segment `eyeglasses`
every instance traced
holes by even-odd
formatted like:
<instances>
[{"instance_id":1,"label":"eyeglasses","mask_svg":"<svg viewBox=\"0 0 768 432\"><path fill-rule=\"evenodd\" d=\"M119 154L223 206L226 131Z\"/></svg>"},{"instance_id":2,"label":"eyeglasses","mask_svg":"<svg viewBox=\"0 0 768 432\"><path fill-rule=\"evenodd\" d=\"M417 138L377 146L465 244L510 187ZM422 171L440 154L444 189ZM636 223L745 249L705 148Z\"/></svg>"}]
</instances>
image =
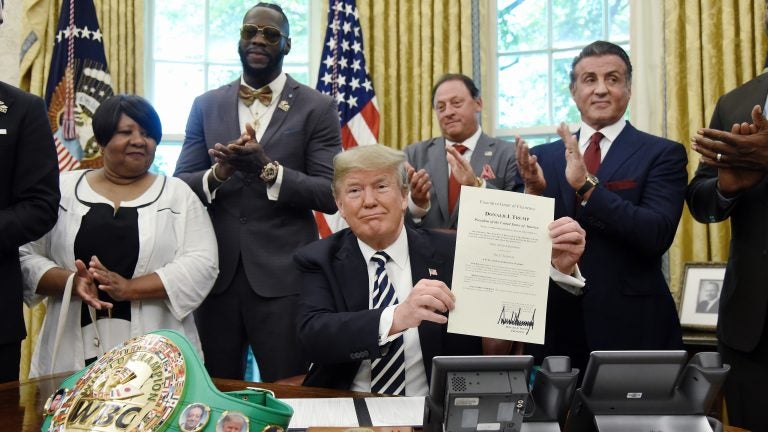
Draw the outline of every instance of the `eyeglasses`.
<instances>
[{"instance_id":1,"label":"eyeglasses","mask_svg":"<svg viewBox=\"0 0 768 432\"><path fill-rule=\"evenodd\" d=\"M244 40L250 40L257 36L260 32L265 42L271 45L276 45L282 37L288 38L289 36L282 33L278 28L271 26L260 26L249 24L244 24L240 30L240 37Z\"/></svg>"}]
</instances>

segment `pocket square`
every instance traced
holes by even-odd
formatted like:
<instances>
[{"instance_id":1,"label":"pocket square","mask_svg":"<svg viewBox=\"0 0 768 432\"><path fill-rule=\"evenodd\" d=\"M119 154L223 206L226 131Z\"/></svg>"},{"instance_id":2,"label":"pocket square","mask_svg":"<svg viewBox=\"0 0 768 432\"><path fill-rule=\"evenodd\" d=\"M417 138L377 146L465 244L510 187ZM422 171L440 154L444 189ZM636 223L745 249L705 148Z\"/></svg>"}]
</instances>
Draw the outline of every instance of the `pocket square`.
<instances>
[{"instance_id":1,"label":"pocket square","mask_svg":"<svg viewBox=\"0 0 768 432\"><path fill-rule=\"evenodd\" d=\"M489 180L494 179L496 178L495 174L493 170L489 164L485 164L483 167L480 177L485 180Z\"/></svg>"},{"instance_id":2,"label":"pocket square","mask_svg":"<svg viewBox=\"0 0 768 432\"><path fill-rule=\"evenodd\" d=\"M637 187L637 181L630 179L620 180L608 182L604 183L607 190L616 191L630 189Z\"/></svg>"}]
</instances>

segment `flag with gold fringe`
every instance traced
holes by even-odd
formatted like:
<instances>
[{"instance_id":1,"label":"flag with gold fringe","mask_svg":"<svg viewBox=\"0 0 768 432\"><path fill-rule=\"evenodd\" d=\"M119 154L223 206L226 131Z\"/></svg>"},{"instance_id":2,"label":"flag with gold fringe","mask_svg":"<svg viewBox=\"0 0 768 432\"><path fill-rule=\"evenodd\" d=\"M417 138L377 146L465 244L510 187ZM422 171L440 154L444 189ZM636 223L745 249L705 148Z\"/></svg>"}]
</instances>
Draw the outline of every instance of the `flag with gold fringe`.
<instances>
[{"instance_id":1,"label":"flag with gold fringe","mask_svg":"<svg viewBox=\"0 0 768 432\"><path fill-rule=\"evenodd\" d=\"M54 42L54 48L45 95L51 127L53 131L58 154L60 172L80 168L93 168L102 166L99 147L94 140L91 119L100 103L114 94L105 54L102 34L99 27L93 0L63 0L62 6Z\"/></svg>"}]
</instances>

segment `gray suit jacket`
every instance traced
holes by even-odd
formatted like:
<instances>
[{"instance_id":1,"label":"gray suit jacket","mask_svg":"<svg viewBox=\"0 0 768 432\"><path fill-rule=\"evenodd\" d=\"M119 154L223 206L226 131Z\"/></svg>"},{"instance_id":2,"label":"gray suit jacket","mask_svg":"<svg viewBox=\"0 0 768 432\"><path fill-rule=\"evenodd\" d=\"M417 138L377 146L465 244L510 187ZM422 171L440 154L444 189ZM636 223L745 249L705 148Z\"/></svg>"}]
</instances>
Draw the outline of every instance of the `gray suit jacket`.
<instances>
[{"instance_id":1,"label":"gray suit jacket","mask_svg":"<svg viewBox=\"0 0 768 432\"><path fill-rule=\"evenodd\" d=\"M318 239L318 234L312 210L332 213L337 211L331 190L332 159L341 149L340 129L336 104L331 98L297 82L289 76L278 103L286 102L290 107L286 110L277 107L261 141L267 155L284 167L279 200L271 201L267 198L266 185L257 174L237 173L217 190L215 199L208 203L203 190L203 177L213 162L207 151L217 143L228 143L241 135L238 117L238 92L240 79L195 98L187 124L185 139L177 165L175 175L186 181L208 207L219 244L220 273L211 293L223 292L229 285L241 257L251 288L263 297L277 297L296 294L299 290L299 275L292 262L293 252L299 247Z\"/></svg>"},{"instance_id":2,"label":"gray suit jacket","mask_svg":"<svg viewBox=\"0 0 768 432\"><path fill-rule=\"evenodd\" d=\"M436 137L428 140L409 145L404 150L407 160L416 170L425 169L431 177L432 187L430 195L431 208L419 225L425 228L446 228L455 229L458 221L458 208L460 200L452 216L448 210L448 166L445 147L447 141L442 137ZM486 163L495 175L493 179L485 178L487 187L503 190L522 192L524 188L522 182L517 181L517 169L514 143L493 138L482 133L472 154L470 163L476 175L480 177Z\"/></svg>"}]
</instances>

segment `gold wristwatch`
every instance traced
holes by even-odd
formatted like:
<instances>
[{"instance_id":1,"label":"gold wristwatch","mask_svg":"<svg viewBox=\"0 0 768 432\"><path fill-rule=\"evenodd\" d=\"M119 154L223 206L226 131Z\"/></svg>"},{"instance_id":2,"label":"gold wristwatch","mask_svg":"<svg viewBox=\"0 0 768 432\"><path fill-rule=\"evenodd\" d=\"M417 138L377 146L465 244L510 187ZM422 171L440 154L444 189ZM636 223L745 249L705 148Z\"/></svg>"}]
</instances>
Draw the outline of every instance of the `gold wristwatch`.
<instances>
[{"instance_id":1,"label":"gold wristwatch","mask_svg":"<svg viewBox=\"0 0 768 432\"><path fill-rule=\"evenodd\" d=\"M578 196L583 198L588 192L599 184L599 179L593 175L588 173L585 178L585 182L576 192Z\"/></svg>"}]
</instances>

